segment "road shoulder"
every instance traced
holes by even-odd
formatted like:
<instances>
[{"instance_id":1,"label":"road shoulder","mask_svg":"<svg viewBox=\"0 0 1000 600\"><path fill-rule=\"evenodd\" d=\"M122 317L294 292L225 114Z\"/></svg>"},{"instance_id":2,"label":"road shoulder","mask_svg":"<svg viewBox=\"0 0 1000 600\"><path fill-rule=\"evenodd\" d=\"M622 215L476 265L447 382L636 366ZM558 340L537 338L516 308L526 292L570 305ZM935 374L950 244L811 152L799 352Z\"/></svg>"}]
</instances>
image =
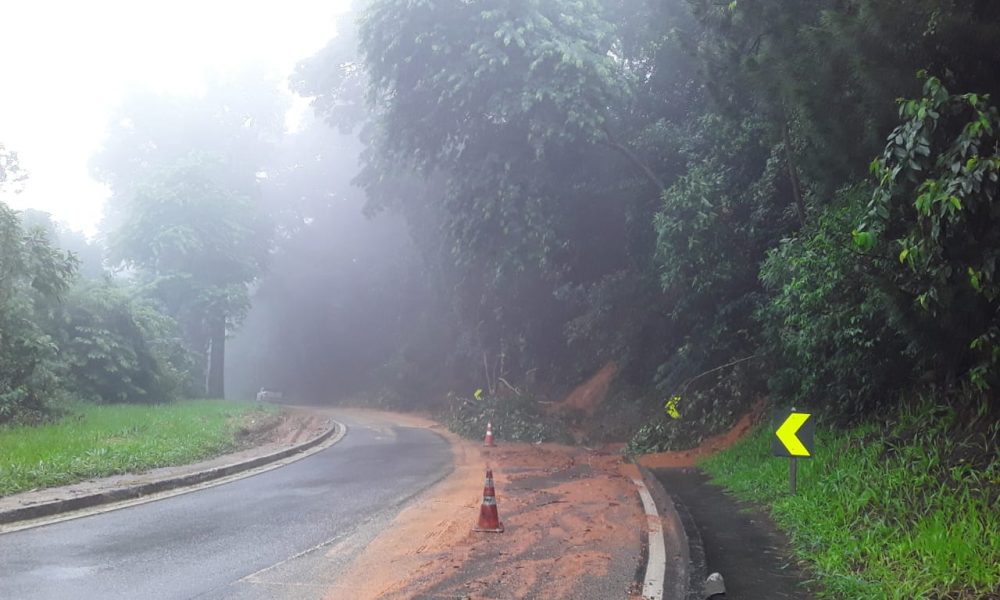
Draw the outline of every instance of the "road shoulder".
<instances>
[{"instance_id":1,"label":"road shoulder","mask_svg":"<svg viewBox=\"0 0 1000 600\"><path fill-rule=\"evenodd\" d=\"M705 598L701 591L705 572L720 572L725 580L726 598L751 600L761 598L808 600L814 597L808 586L809 577L796 566L791 548L787 540L762 511L736 499L718 486L710 483L707 475L694 468L666 468L652 470L656 477L667 491L681 513L687 514L684 524L688 536L696 541L692 546L692 555L703 553L703 568L699 563L702 559L692 560L692 568L697 575L692 575L688 598Z\"/></svg>"}]
</instances>

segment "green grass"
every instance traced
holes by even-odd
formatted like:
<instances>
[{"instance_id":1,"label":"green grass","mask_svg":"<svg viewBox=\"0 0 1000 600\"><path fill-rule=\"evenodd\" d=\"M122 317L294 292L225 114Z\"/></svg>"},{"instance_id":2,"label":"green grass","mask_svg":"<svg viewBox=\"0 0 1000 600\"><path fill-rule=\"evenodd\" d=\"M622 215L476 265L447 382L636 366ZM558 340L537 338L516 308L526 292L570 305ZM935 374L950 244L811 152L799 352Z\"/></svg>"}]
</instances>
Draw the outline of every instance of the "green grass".
<instances>
[{"instance_id":1,"label":"green grass","mask_svg":"<svg viewBox=\"0 0 1000 600\"><path fill-rule=\"evenodd\" d=\"M52 424L35 427L0 427L0 496L32 489L68 484L89 478L145 470L152 468L189 463L231 450L237 446L236 433L243 415L255 410L274 411L275 407L259 407L253 404L211 400L196 400L157 405L74 405L69 415Z\"/></svg>"},{"instance_id":2,"label":"green grass","mask_svg":"<svg viewBox=\"0 0 1000 600\"><path fill-rule=\"evenodd\" d=\"M995 423L982 425L971 431L954 427L954 414L946 409L924 407L919 413L907 413L889 427L863 426L845 431L829 431L817 426L815 459L799 461L798 495L792 497L788 489L788 460L772 457L770 447L771 427L762 427L732 448L707 459L701 465L716 481L744 499L769 507L775 522L788 534L797 554L807 562L823 590L822 597L844 599L963 599L1000 598L1000 466L997 444L1000 427Z\"/></svg>"}]
</instances>

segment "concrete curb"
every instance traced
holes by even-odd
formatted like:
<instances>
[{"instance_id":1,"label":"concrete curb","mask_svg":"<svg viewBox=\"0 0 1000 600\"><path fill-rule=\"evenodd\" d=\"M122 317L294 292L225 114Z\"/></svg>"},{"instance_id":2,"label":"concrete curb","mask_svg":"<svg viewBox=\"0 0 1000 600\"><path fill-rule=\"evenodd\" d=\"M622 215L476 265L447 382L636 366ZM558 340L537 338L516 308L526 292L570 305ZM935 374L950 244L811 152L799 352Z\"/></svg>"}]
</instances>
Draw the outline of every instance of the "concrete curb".
<instances>
[{"instance_id":1,"label":"concrete curb","mask_svg":"<svg viewBox=\"0 0 1000 600\"><path fill-rule=\"evenodd\" d=\"M646 537L646 567L643 580L642 593L643 598L653 600L662 600L664 596L667 558L666 557L664 523L658 511L657 506L650 493L648 488L641 479L634 479L647 520Z\"/></svg>"},{"instance_id":2,"label":"concrete curb","mask_svg":"<svg viewBox=\"0 0 1000 600\"><path fill-rule=\"evenodd\" d=\"M339 431L346 432L346 426L334 420L332 425L327 431L305 442L279 451L240 462L150 482L128 486L112 490L70 498L56 500L18 508L0 511L0 525L41 518L92 507L134 499L161 492L200 484L273 463L310 449L326 441Z\"/></svg>"},{"instance_id":3,"label":"concrete curb","mask_svg":"<svg viewBox=\"0 0 1000 600\"><path fill-rule=\"evenodd\" d=\"M636 463L644 484L656 506L662 526L665 560L659 565L654 564L651 555L646 567L648 580L650 569L662 569L663 592L662 596L663 600L686 600L691 592L691 585L698 570L693 559L693 550L701 551L700 538L697 538L696 548L692 548L691 539L683 515L686 511L675 502L648 468Z\"/></svg>"}]
</instances>

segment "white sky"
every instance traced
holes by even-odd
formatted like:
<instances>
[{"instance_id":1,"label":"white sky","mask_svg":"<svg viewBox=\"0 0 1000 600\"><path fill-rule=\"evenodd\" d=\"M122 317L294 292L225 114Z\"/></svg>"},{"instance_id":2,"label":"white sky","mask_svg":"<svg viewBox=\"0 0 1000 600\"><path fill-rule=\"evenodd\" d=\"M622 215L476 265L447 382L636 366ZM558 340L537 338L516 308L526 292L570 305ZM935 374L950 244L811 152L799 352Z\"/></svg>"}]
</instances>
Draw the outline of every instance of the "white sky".
<instances>
[{"instance_id":1,"label":"white sky","mask_svg":"<svg viewBox=\"0 0 1000 600\"><path fill-rule=\"evenodd\" d=\"M108 118L129 87L142 85L164 93L197 94L211 73L234 71L250 64L261 64L281 76L290 73L296 62L317 52L335 33L335 19L350 6L350 0L11 0L0 5L0 143L19 154L20 164L30 175L21 194L0 193L0 199L17 209L30 207L46 211L75 228L93 235L108 191L88 174L88 159L101 145Z\"/></svg>"}]
</instances>

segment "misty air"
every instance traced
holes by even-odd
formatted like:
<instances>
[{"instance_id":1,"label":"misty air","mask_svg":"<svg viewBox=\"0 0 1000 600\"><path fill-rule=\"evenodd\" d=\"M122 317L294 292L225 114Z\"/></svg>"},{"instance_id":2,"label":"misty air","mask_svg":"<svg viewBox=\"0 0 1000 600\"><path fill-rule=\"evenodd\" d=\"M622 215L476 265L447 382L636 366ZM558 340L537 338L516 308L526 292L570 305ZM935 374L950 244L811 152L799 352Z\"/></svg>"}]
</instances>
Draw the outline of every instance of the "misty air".
<instances>
[{"instance_id":1,"label":"misty air","mask_svg":"<svg viewBox=\"0 0 1000 600\"><path fill-rule=\"evenodd\" d=\"M1000 600L1000 7L990 2L839 0L391 0L151 2L45 0L0 7L0 468L0 598L332 600L726 600Z\"/></svg>"}]
</instances>

